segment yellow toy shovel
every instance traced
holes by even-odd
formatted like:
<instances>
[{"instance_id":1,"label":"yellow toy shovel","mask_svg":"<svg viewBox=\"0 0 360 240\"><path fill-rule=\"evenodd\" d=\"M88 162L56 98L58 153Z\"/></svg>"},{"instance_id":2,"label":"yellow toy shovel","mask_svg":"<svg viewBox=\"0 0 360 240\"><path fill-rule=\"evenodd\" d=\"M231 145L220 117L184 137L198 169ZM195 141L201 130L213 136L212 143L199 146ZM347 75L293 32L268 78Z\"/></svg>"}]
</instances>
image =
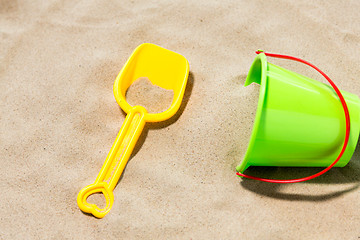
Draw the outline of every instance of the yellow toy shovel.
<instances>
[{"instance_id":1,"label":"yellow toy shovel","mask_svg":"<svg viewBox=\"0 0 360 240\"><path fill-rule=\"evenodd\" d=\"M153 44L145 43L136 48L116 78L114 85L114 95L119 105L127 114L126 118L110 151L94 183L82 189L79 193L77 199L78 206L83 212L90 213L96 217L101 218L105 216L111 209L114 200L113 191L123 171L146 122L157 122L166 120L173 116L180 107L186 86L189 70L189 64L185 57L179 54ZM163 112L154 114L150 113L142 106L132 106L127 103L125 97L126 91L134 81L142 77L146 77L155 85L168 90L173 90L174 94L172 103L169 109ZM94 193L102 193L106 200L106 206L102 209L95 205L87 203L87 198Z\"/></svg>"}]
</instances>

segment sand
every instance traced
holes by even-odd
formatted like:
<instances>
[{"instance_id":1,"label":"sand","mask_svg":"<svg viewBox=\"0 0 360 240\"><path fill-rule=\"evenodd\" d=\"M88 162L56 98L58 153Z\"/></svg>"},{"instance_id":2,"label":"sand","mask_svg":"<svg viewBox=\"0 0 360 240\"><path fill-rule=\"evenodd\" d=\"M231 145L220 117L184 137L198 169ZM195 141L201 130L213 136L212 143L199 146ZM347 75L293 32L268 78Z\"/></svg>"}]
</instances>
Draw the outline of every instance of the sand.
<instances>
[{"instance_id":1,"label":"sand","mask_svg":"<svg viewBox=\"0 0 360 240\"><path fill-rule=\"evenodd\" d=\"M360 5L358 1L247 1L220 1L210 0L188 1L114 1L106 3L98 0L76 1L42 1L0 0L0 166L1 172L0 239L339 239L358 239L360 235L360 153L358 148L348 167L333 170L324 176L311 182L287 185L267 184L249 180L242 180L235 176L235 168L245 153L257 104L258 85L242 86L257 49L302 57L317 65L331 77L341 89L360 95L359 66L357 53L360 40L359 9ZM93 183L126 116L114 100L112 86L117 75L134 49L143 42L151 42L184 55L190 63L190 75L183 103L177 115L168 121L147 125L114 193L115 200L111 212L101 220L80 212L75 198L82 187ZM266 177L283 178L305 176L320 170L316 168L251 168L247 173ZM314 71L301 65L271 58L271 62L317 79L322 80Z\"/></svg>"},{"instance_id":2,"label":"sand","mask_svg":"<svg viewBox=\"0 0 360 240\"><path fill-rule=\"evenodd\" d=\"M152 84L150 80L145 77L141 77L133 82L127 90L126 93L126 101L132 106L138 105L142 106L146 109L148 113L160 113L165 111L171 106L174 94L172 90L168 90Z\"/></svg>"}]
</instances>

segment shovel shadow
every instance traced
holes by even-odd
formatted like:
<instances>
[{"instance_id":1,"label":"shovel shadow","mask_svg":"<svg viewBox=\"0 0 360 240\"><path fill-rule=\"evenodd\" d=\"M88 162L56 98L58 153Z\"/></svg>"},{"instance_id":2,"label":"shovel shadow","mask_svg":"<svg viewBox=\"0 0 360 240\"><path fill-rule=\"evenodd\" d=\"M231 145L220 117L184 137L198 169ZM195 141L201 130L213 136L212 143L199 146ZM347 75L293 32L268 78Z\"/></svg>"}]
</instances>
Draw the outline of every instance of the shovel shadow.
<instances>
[{"instance_id":1,"label":"shovel shadow","mask_svg":"<svg viewBox=\"0 0 360 240\"><path fill-rule=\"evenodd\" d=\"M182 101L178 111L177 110L176 114L169 119L161 122L154 122L146 123L142 133L140 136L131 156L131 158L140 150L145 140L150 129L152 130L156 130L168 127L169 126L176 122L180 117L184 111L187 105L191 95L193 87L194 81L194 77L192 72L189 72L188 80Z\"/></svg>"}]
</instances>

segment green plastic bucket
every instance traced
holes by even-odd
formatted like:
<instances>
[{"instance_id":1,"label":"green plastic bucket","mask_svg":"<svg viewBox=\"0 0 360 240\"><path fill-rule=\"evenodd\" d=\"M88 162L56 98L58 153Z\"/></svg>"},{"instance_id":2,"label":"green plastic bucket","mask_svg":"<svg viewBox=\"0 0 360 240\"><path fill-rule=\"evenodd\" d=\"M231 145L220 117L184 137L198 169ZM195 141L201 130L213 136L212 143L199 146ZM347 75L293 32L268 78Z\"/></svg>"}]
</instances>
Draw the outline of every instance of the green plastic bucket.
<instances>
[{"instance_id":1,"label":"green plastic bucket","mask_svg":"<svg viewBox=\"0 0 360 240\"><path fill-rule=\"evenodd\" d=\"M236 169L240 174L250 166L319 167L326 167L333 163L341 151L345 134L345 121L343 108L336 94L330 86L267 62L267 58L264 53L259 53L255 59L251 67L245 83L245 87L254 82L261 85L257 110L250 141L244 159ZM350 160L358 141L360 125L360 100L358 96L341 90L347 104L350 115L350 133L348 145L343 155L334 167L344 167Z\"/></svg>"}]
</instances>

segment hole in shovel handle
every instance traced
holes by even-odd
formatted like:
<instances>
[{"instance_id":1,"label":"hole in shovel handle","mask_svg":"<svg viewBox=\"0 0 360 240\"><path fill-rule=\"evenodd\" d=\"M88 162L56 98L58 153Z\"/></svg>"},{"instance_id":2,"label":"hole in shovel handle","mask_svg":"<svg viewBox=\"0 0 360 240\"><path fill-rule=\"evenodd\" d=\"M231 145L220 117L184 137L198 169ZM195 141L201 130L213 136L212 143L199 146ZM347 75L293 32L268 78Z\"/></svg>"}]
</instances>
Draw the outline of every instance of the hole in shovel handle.
<instances>
[{"instance_id":1,"label":"hole in shovel handle","mask_svg":"<svg viewBox=\"0 0 360 240\"><path fill-rule=\"evenodd\" d=\"M77 202L80 209L84 212L89 213L98 218L103 218L110 210L113 204L114 197L112 191L108 189L107 183L101 182L103 183L95 183L88 186L82 189L79 193L77 198ZM96 193L101 193L104 195L106 202L106 206L103 208L101 208L95 204L88 203L87 200L90 195L91 195Z\"/></svg>"}]
</instances>

